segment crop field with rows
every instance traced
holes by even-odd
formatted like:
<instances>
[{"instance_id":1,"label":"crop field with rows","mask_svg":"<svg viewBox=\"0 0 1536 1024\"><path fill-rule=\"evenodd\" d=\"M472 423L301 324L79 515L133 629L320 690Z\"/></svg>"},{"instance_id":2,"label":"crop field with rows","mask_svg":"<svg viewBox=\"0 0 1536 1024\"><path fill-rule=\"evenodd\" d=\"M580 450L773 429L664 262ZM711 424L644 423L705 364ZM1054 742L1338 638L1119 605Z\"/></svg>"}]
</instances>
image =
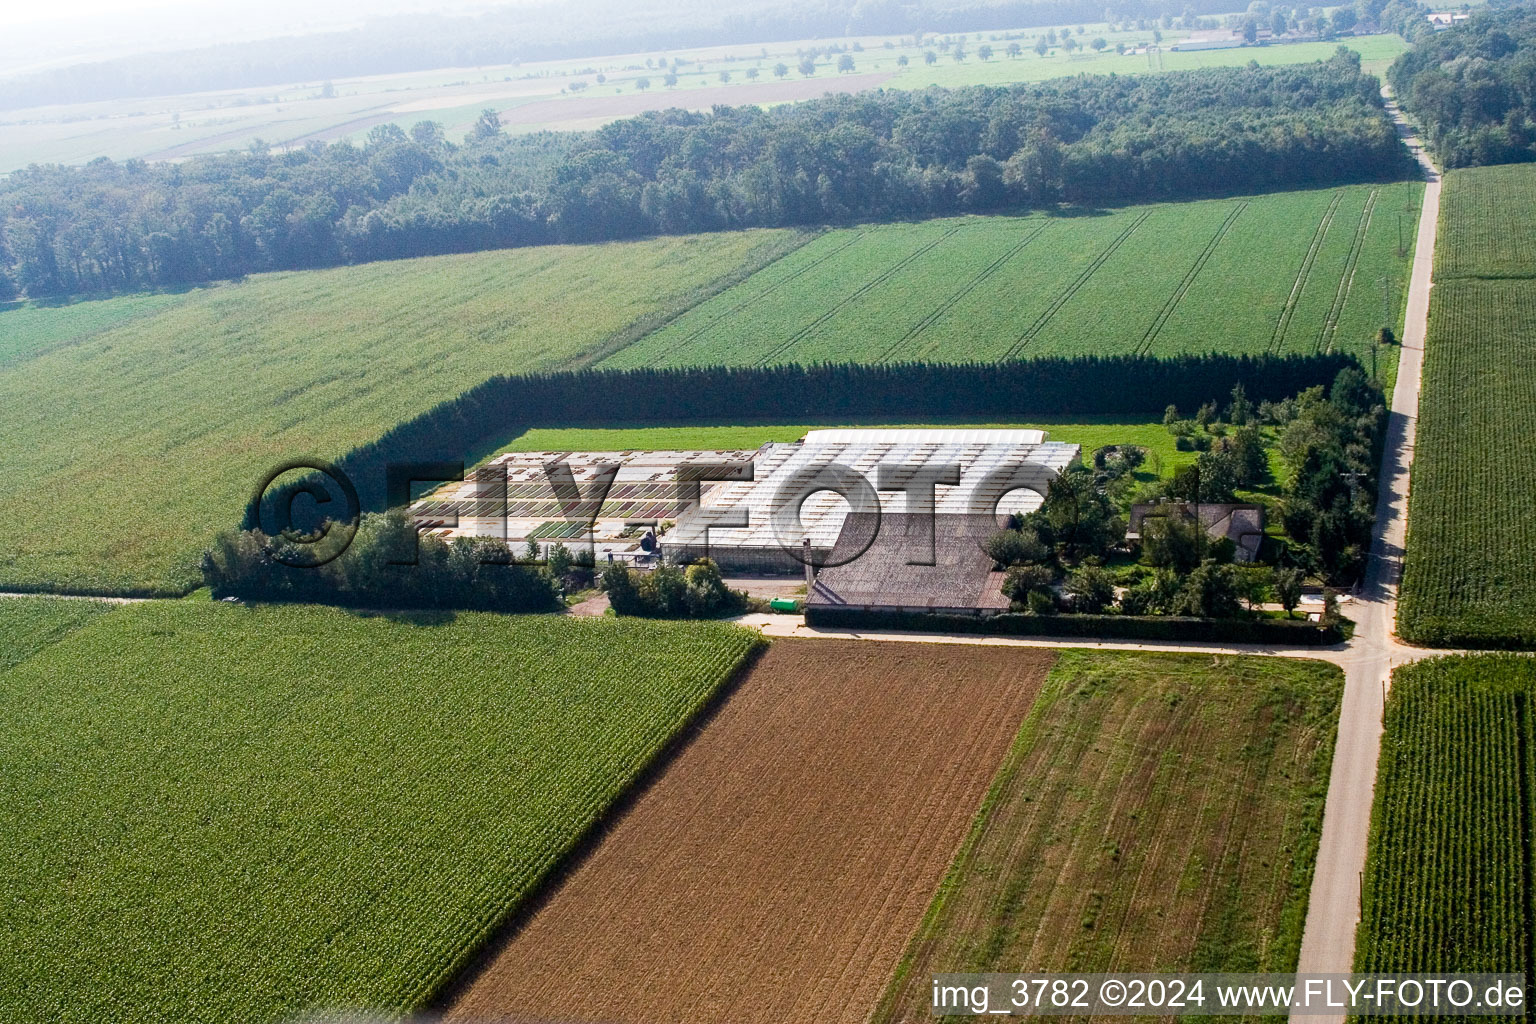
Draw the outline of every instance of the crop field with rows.
<instances>
[{"instance_id":1,"label":"crop field with rows","mask_svg":"<svg viewBox=\"0 0 1536 1024\"><path fill-rule=\"evenodd\" d=\"M1530 278L1536 265L1536 217L1529 212L1536 207L1536 175L1529 166L1513 164L1452 171L1447 177L1442 196L1436 262L1436 281L1460 278Z\"/></svg>"},{"instance_id":2,"label":"crop field with rows","mask_svg":"<svg viewBox=\"0 0 1536 1024\"><path fill-rule=\"evenodd\" d=\"M112 606L101 602L37 597L0 598L0 671L10 668L110 610Z\"/></svg>"},{"instance_id":3,"label":"crop field with rows","mask_svg":"<svg viewBox=\"0 0 1536 1024\"><path fill-rule=\"evenodd\" d=\"M932 978L937 973L1032 970L1285 972L1295 970L1319 838L1342 686L1339 668L1316 661L1063 650L1053 668L875 1015L877 1023L926 1019Z\"/></svg>"},{"instance_id":4,"label":"crop field with rows","mask_svg":"<svg viewBox=\"0 0 1536 1024\"><path fill-rule=\"evenodd\" d=\"M200 583L196 560L215 531L237 523L253 489L278 464L300 457L334 458L498 373L564 368L595 359L633 324L687 309L723 279L733 280L781 254L801 236L790 232L752 231L589 246L555 246L396 261L317 271L269 274L191 293L144 316L144 299L131 297L65 307L0 311L0 333L20 323L20 337L36 339L49 317L63 317L52 337L121 316L130 322L8 365L0 342L0 589L178 594Z\"/></svg>"},{"instance_id":5,"label":"crop field with rows","mask_svg":"<svg viewBox=\"0 0 1536 1024\"><path fill-rule=\"evenodd\" d=\"M1407 277L1412 246L1422 185L1401 183L1128 208L1069 216L976 217L850 228L828 233L605 360L608 367L843 361L991 361L1047 355L1207 352L1307 352L1335 349L1356 352L1369 367L1373 337L1385 322L1398 332ZM1383 352L1381 374L1389 384L1395 372L1395 354Z\"/></svg>"},{"instance_id":6,"label":"crop field with rows","mask_svg":"<svg viewBox=\"0 0 1536 1024\"><path fill-rule=\"evenodd\" d=\"M91 336L163 309L186 299L186 294L143 294L104 299L80 301L62 305L27 303L0 304L0 367L25 360L55 348L79 342Z\"/></svg>"},{"instance_id":7,"label":"crop field with rows","mask_svg":"<svg viewBox=\"0 0 1536 1024\"><path fill-rule=\"evenodd\" d=\"M1530 515L1531 496L1536 493L1536 451L1519 440L1527 435L1536 394L1536 250L1528 247L1536 232L1536 214L1527 197L1536 191L1536 168L1520 166L1450 172L1446 177L1436 281L1432 296L1412 483L1408 543L1399 603L1399 632L1412 642L1435 646L1536 647L1536 585L1528 568L1536 558L1536 526Z\"/></svg>"},{"instance_id":8,"label":"crop field with rows","mask_svg":"<svg viewBox=\"0 0 1536 1024\"><path fill-rule=\"evenodd\" d=\"M293 1020L316 1008L408 1011L420 1007L612 805L664 745L713 696L758 642L755 634L726 624L478 615L366 616L310 606L239 607L194 600L138 604L112 611L0 675L0 960L0 1020L95 1023L175 1020L248 1024Z\"/></svg>"},{"instance_id":9,"label":"crop field with rows","mask_svg":"<svg viewBox=\"0 0 1536 1024\"><path fill-rule=\"evenodd\" d=\"M1532 702L1536 695L1536 662L1513 655L1486 655L1426 660L1395 670L1385 718L1355 969L1368 972L1527 972L1532 924L1531 843L1536 836L1528 794L1536 775L1531 753L1536 736Z\"/></svg>"}]
</instances>

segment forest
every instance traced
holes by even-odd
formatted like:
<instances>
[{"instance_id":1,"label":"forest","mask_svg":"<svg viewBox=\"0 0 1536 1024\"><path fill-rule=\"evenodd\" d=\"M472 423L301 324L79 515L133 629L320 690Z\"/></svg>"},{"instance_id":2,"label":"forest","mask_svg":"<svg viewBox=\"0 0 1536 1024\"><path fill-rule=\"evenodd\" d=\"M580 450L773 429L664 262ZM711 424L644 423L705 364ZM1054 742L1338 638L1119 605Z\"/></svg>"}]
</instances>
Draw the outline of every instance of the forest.
<instances>
[{"instance_id":1,"label":"forest","mask_svg":"<svg viewBox=\"0 0 1536 1024\"><path fill-rule=\"evenodd\" d=\"M491 111L459 145L433 123L375 127L364 146L344 142L279 153L259 149L165 165L99 159L83 167L34 166L0 181L0 300L176 286L264 271L559 242L585 242L749 227L838 223L1075 205L1088 207L1411 177L1414 167L1384 111L1375 76L1361 74L1358 55L1342 49L1331 59L1306 65L1209 69L1152 76L1083 76L1030 85L838 95L772 109L719 106L707 114L672 109L614 122L593 132L509 137Z\"/></svg>"},{"instance_id":2,"label":"forest","mask_svg":"<svg viewBox=\"0 0 1536 1024\"><path fill-rule=\"evenodd\" d=\"M1468 20L1445 31L1418 36L1415 47L1396 60L1387 77L1408 111L1426 128L1429 145L1444 167L1453 168L1536 160L1536 10L1528 6L1479 10Z\"/></svg>"}]
</instances>

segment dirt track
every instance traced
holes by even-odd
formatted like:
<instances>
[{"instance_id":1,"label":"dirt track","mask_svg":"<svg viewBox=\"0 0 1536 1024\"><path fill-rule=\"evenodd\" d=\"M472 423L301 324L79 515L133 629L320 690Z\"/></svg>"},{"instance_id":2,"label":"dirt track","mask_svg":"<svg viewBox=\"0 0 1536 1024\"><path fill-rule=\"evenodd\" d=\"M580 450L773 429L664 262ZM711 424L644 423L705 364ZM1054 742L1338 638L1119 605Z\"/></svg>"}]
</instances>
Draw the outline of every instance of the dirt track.
<instances>
[{"instance_id":1,"label":"dirt track","mask_svg":"<svg viewBox=\"0 0 1536 1024\"><path fill-rule=\"evenodd\" d=\"M1055 657L1047 651L780 639L773 645L720 711L539 911L501 949L448 1013L449 1020L773 1024L794 1020L861 1021L868 1015L953 857L999 764Z\"/></svg>"}]
</instances>

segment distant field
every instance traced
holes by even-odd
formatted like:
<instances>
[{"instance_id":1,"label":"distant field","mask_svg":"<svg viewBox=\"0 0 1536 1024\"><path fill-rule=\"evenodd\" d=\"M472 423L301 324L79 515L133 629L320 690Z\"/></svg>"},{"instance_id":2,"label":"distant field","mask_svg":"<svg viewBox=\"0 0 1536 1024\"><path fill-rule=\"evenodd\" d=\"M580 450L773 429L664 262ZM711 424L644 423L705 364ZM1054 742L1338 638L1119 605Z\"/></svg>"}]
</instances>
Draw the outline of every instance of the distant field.
<instances>
[{"instance_id":1,"label":"distant field","mask_svg":"<svg viewBox=\"0 0 1536 1024\"><path fill-rule=\"evenodd\" d=\"M1422 185L1402 183L1129 208L1075 216L974 217L860 227L830 232L603 362L608 367L783 363L1001 360L1049 355L1206 352L1311 352L1336 348L1358 354L1369 367L1372 341L1384 318L1399 331L1410 258L1397 255L1400 230L1405 253L1411 253ZM1389 386L1395 374L1395 353L1382 352L1381 375Z\"/></svg>"},{"instance_id":2,"label":"distant field","mask_svg":"<svg viewBox=\"0 0 1536 1024\"><path fill-rule=\"evenodd\" d=\"M110 610L113 606L102 602L38 597L0 597L0 672L10 668Z\"/></svg>"},{"instance_id":3,"label":"distant field","mask_svg":"<svg viewBox=\"0 0 1536 1024\"><path fill-rule=\"evenodd\" d=\"M873 1020L880 1022L927 1020L932 975L951 971L1293 971L1296 964L1320 830L1342 684L1341 671L1321 662L1112 653L1063 650Z\"/></svg>"},{"instance_id":4,"label":"distant field","mask_svg":"<svg viewBox=\"0 0 1536 1024\"><path fill-rule=\"evenodd\" d=\"M1396 669L1386 712L1355 965L1362 972L1529 972L1533 929L1531 884L1536 827L1529 795L1536 773L1531 751L1536 740L1536 662L1512 654L1432 659Z\"/></svg>"},{"instance_id":5,"label":"distant field","mask_svg":"<svg viewBox=\"0 0 1536 1024\"><path fill-rule=\"evenodd\" d=\"M1042 57L1034 53L1032 38L1024 40L1024 53L1016 58L1005 57L1005 44L991 43L997 55L985 62L974 55L978 43L968 43L971 56L959 64L943 54L935 65L913 60L890 84L898 88L921 88L930 85L954 87L1040 81L1077 74L1135 74L1247 65L1251 60L1263 65L1295 64L1328 59L1342 45L1360 54L1365 71L1379 73L1409 46L1396 33L1355 37L1334 41L1181 52L1167 48L1189 33L1173 30L1165 33L1160 51L1140 55L1115 53L1114 46L1118 41L1133 46L1150 42L1150 32L1105 33L1100 26L1073 38L1084 44L1099 36L1110 44L1101 54L1086 49L1067 56L1058 46ZM1033 38L1035 29L1025 33Z\"/></svg>"},{"instance_id":6,"label":"distant field","mask_svg":"<svg viewBox=\"0 0 1536 1024\"><path fill-rule=\"evenodd\" d=\"M1055 658L1049 650L792 639L775 641L721 710L538 913L507 943L447 1014L450 1021L602 1021L611 1024L784 1024L792 1022L863 1024L930 898Z\"/></svg>"},{"instance_id":7,"label":"distant field","mask_svg":"<svg viewBox=\"0 0 1536 1024\"><path fill-rule=\"evenodd\" d=\"M213 532L237 522L252 490L274 466L299 457L334 458L497 373L570 367L598 358L613 335L646 318L673 314L694 304L723 275L746 273L798 242L793 232L755 231L606 245L535 248L381 263L329 270L266 275L181 296L151 315L141 315L146 300L131 297L50 309L3 312L55 337L131 317L124 325L0 369L0 588L180 593L197 583L196 559Z\"/></svg>"},{"instance_id":8,"label":"distant field","mask_svg":"<svg viewBox=\"0 0 1536 1024\"><path fill-rule=\"evenodd\" d=\"M1524 166L1452 171L1445 179L1435 286L1432 297L1411 495L1408 544L1399 603L1399 630L1407 640L1433 646L1536 647L1536 585L1528 568L1536 558L1536 532L1529 510L1536 489L1536 450L1518 440L1528 434L1536 393L1536 257L1536 216L1529 198L1536 193L1536 167Z\"/></svg>"},{"instance_id":9,"label":"distant field","mask_svg":"<svg viewBox=\"0 0 1536 1024\"><path fill-rule=\"evenodd\" d=\"M763 86L781 81L772 72L781 61L791 69L783 84L803 83L814 93L876 87L911 88L1028 82L1079 74L1132 74L1232 65L1302 63L1327 58L1342 44L1360 53L1367 71L1380 71L1407 45L1396 35L1365 36L1338 41L1134 56L1114 53L1117 42L1132 48L1153 42L1152 30L1113 32L1105 24L1087 25L1075 39L1084 44L1102 36L1110 46L1103 55L1084 50L1070 58L1058 47L1042 58L1031 49L1046 27L964 34L967 59L958 63L937 47L912 46L900 37L871 36L699 48L667 54L687 60L674 87L665 87L660 69L644 66L656 54L637 54L473 68L455 68L338 80L329 99L312 83L0 112L0 174L35 163L84 163L96 157L166 159L243 149L257 140L280 146L298 146L309 140L364 139L374 125L387 122L405 128L421 120L438 121L456 142L486 106L509 115L517 130L585 130L636 112L636 107L707 109L714 103L745 104L767 101ZM796 68L800 51L833 43L854 47L855 75L838 74L835 55L822 54L815 76L805 79ZM1165 48L1189 33L1172 28L1162 33ZM981 45L991 45L996 55L983 62L976 52ZM1010 40L1023 46L1019 58L1005 57ZM932 66L924 61L930 48L940 59ZM585 90L567 91L574 82L585 82Z\"/></svg>"},{"instance_id":10,"label":"distant field","mask_svg":"<svg viewBox=\"0 0 1536 1024\"><path fill-rule=\"evenodd\" d=\"M135 605L108 614L0 677L0 932L0 1019L90 1024L196 1020L208 1024L259 1024L300 1019L306 1011L347 1007L399 1013L417 1008L628 786L681 725L699 710L758 640L733 626L466 614L399 620L310 607L236 607L186 600Z\"/></svg>"}]
</instances>

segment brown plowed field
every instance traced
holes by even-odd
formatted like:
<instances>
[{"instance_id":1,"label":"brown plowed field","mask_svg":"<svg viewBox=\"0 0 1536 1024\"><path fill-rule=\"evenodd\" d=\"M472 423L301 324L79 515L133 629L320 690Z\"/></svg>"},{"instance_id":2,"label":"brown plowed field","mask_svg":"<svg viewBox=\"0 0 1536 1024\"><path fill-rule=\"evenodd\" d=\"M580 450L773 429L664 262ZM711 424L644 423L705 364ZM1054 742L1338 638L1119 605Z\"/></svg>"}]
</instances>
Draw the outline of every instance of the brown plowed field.
<instances>
[{"instance_id":1,"label":"brown plowed field","mask_svg":"<svg viewBox=\"0 0 1536 1024\"><path fill-rule=\"evenodd\" d=\"M530 920L504 944L449 1011L449 1020L776 1024L792 1021L862 1021L868 1016L917 926L1055 657L1032 649L777 640L719 712Z\"/></svg>"}]
</instances>

